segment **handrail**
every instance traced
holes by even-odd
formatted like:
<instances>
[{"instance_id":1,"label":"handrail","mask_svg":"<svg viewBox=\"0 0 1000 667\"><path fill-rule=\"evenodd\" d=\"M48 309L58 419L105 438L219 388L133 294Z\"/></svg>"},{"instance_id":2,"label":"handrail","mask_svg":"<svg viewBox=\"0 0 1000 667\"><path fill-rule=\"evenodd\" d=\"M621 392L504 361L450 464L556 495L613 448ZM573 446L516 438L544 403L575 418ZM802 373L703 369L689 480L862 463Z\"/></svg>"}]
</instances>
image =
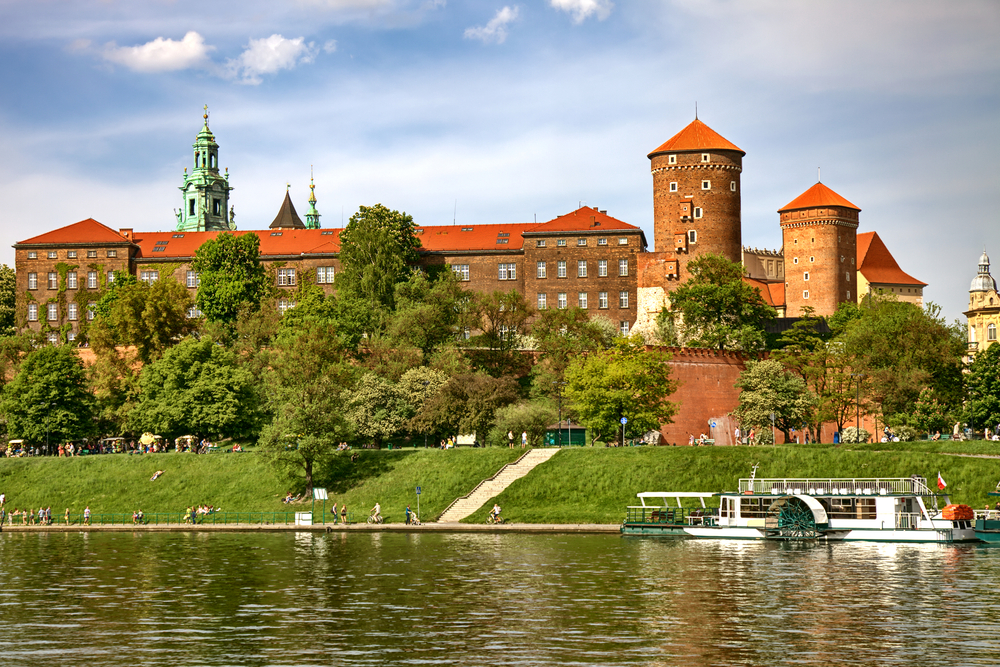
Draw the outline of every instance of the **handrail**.
<instances>
[{"instance_id":1,"label":"handrail","mask_svg":"<svg viewBox=\"0 0 1000 667\"><path fill-rule=\"evenodd\" d=\"M494 481L509 467L517 465L535 449L529 449L514 461L506 464L491 477L483 480L467 494L455 499L439 514L435 517L435 521L445 514L454 506L461 501L470 498L480 487L489 482Z\"/></svg>"},{"instance_id":2,"label":"handrail","mask_svg":"<svg viewBox=\"0 0 1000 667\"><path fill-rule=\"evenodd\" d=\"M740 478L739 483L739 493L770 494L777 494L842 495L871 495L902 494L934 495L927 485L926 478L914 475L908 478Z\"/></svg>"},{"instance_id":3,"label":"handrail","mask_svg":"<svg viewBox=\"0 0 1000 667\"><path fill-rule=\"evenodd\" d=\"M36 515L32 515L29 522L21 513L15 516L8 512L4 526L24 526L43 525L61 526L72 525L80 526L87 525L167 525L192 525L189 512L162 512L144 513L141 520L134 522L132 513L92 513L88 524L82 513L71 515L68 524L64 516L54 516L49 524L38 524ZM238 511L236 512L218 512L196 515L194 525L227 525L231 524L284 525L295 524L295 515L302 512L288 511ZM330 512L327 523L341 523L340 515L335 516ZM353 512L348 512L347 524L357 521Z\"/></svg>"}]
</instances>

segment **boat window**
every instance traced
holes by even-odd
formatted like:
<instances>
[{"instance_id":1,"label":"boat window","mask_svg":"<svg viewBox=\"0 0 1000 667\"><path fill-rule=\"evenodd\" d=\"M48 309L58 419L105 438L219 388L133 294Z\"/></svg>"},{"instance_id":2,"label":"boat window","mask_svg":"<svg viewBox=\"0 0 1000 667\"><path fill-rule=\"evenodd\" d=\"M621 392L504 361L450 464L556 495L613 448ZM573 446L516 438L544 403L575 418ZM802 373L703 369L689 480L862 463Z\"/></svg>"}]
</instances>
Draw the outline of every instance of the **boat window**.
<instances>
[{"instance_id":1,"label":"boat window","mask_svg":"<svg viewBox=\"0 0 1000 667\"><path fill-rule=\"evenodd\" d=\"M766 518L768 509L771 503L771 499L767 498L740 498L740 516L743 518Z\"/></svg>"},{"instance_id":2,"label":"boat window","mask_svg":"<svg viewBox=\"0 0 1000 667\"><path fill-rule=\"evenodd\" d=\"M821 503L827 511L830 519L876 519L876 513L875 498L829 498L829 500L824 499Z\"/></svg>"}]
</instances>

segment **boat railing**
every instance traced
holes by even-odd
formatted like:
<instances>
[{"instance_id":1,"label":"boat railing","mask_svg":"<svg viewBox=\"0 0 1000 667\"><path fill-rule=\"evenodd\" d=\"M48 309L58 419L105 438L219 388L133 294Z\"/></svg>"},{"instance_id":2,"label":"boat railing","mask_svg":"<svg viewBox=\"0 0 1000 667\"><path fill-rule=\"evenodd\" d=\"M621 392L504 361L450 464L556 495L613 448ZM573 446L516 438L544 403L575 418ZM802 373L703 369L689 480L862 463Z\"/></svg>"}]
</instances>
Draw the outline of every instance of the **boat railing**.
<instances>
[{"instance_id":1,"label":"boat railing","mask_svg":"<svg viewBox=\"0 0 1000 667\"><path fill-rule=\"evenodd\" d=\"M986 509L982 510L974 510L975 514L975 519L994 520L1000 520L1000 510L992 509Z\"/></svg>"},{"instance_id":2,"label":"boat railing","mask_svg":"<svg viewBox=\"0 0 1000 667\"><path fill-rule=\"evenodd\" d=\"M914 513L902 512L897 512L895 515L895 529L914 530L918 529L922 515L918 512Z\"/></svg>"},{"instance_id":3,"label":"boat railing","mask_svg":"<svg viewBox=\"0 0 1000 667\"><path fill-rule=\"evenodd\" d=\"M714 508L698 508L694 509L670 507L630 506L627 509L626 523L657 524L687 525L691 523L706 523L705 518L715 516L716 512Z\"/></svg>"},{"instance_id":4,"label":"boat railing","mask_svg":"<svg viewBox=\"0 0 1000 667\"><path fill-rule=\"evenodd\" d=\"M743 478L739 480L739 493L744 494L781 495L803 494L812 495L877 495L904 494L933 495L924 477L915 476L908 478Z\"/></svg>"}]
</instances>

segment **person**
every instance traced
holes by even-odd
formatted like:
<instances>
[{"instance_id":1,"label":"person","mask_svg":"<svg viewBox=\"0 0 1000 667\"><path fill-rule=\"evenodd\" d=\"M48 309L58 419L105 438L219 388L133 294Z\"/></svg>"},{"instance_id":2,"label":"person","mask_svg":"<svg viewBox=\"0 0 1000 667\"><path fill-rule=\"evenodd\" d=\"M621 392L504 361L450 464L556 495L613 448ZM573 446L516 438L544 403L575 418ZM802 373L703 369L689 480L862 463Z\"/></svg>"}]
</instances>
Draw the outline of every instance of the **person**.
<instances>
[{"instance_id":1,"label":"person","mask_svg":"<svg viewBox=\"0 0 1000 667\"><path fill-rule=\"evenodd\" d=\"M193 526L196 523L197 519L197 508L193 507L188 509L190 509L190 521Z\"/></svg>"},{"instance_id":2,"label":"person","mask_svg":"<svg viewBox=\"0 0 1000 667\"><path fill-rule=\"evenodd\" d=\"M937 441L940 440L941 435L939 430L933 435L932 439L933 441Z\"/></svg>"},{"instance_id":3,"label":"person","mask_svg":"<svg viewBox=\"0 0 1000 667\"><path fill-rule=\"evenodd\" d=\"M756 436L755 429L751 427L748 437L748 445L752 446L755 445Z\"/></svg>"},{"instance_id":4,"label":"person","mask_svg":"<svg viewBox=\"0 0 1000 667\"><path fill-rule=\"evenodd\" d=\"M52 523L51 512L51 506L47 506L45 510L45 524L47 525L51 525Z\"/></svg>"},{"instance_id":5,"label":"person","mask_svg":"<svg viewBox=\"0 0 1000 667\"><path fill-rule=\"evenodd\" d=\"M514 436L512 430L510 432L509 430L507 435L509 444L509 448L513 449L514 447Z\"/></svg>"},{"instance_id":6,"label":"person","mask_svg":"<svg viewBox=\"0 0 1000 667\"><path fill-rule=\"evenodd\" d=\"M65 523L67 526L70 525L70 510L68 507L65 512Z\"/></svg>"},{"instance_id":7,"label":"person","mask_svg":"<svg viewBox=\"0 0 1000 667\"><path fill-rule=\"evenodd\" d=\"M741 445L741 431L738 425L734 428L734 445Z\"/></svg>"},{"instance_id":8,"label":"person","mask_svg":"<svg viewBox=\"0 0 1000 667\"><path fill-rule=\"evenodd\" d=\"M5 493L0 493L0 508L1 506L2 508L5 503L6 498Z\"/></svg>"},{"instance_id":9,"label":"person","mask_svg":"<svg viewBox=\"0 0 1000 667\"><path fill-rule=\"evenodd\" d=\"M528 441L528 435L526 431L523 431L521 435L521 448L523 449L527 447Z\"/></svg>"},{"instance_id":10,"label":"person","mask_svg":"<svg viewBox=\"0 0 1000 667\"><path fill-rule=\"evenodd\" d=\"M84 514L84 525L90 525L91 512L89 505L85 507Z\"/></svg>"},{"instance_id":11,"label":"person","mask_svg":"<svg viewBox=\"0 0 1000 667\"><path fill-rule=\"evenodd\" d=\"M376 502L375 506L372 509L370 515L378 522L381 518L381 512L380 503Z\"/></svg>"},{"instance_id":12,"label":"person","mask_svg":"<svg viewBox=\"0 0 1000 667\"><path fill-rule=\"evenodd\" d=\"M347 524L347 514L346 503L341 505L341 523L345 525Z\"/></svg>"},{"instance_id":13,"label":"person","mask_svg":"<svg viewBox=\"0 0 1000 667\"><path fill-rule=\"evenodd\" d=\"M693 434L689 434L689 446L694 446L695 442L695 438Z\"/></svg>"},{"instance_id":14,"label":"person","mask_svg":"<svg viewBox=\"0 0 1000 667\"><path fill-rule=\"evenodd\" d=\"M335 524L337 523L337 504L338 503L334 502L332 508L332 523Z\"/></svg>"},{"instance_id":15,"label":"person","mask_svg":"<svg viewBox=\"0 0 1000 667\"><path fill-rule=\"evenodd\" d=\"M409 505L407 505L405 512L405 524L408 525L410 524L411 516L411 510Z\"/></svg>"},{"instance_id":16,"label":"person","mask_svg":"<svg viewBox=\"0 0 1000 667\"><path fill-rule=\"evenodd\" d=\"M138 512L134 510L133 514L132 521L135 526L138 522Z\"/></svg>"},{"instance_id":17,"label":"person","mask_svg":"<svg viewBox=\"0 0 1000 667\"><path fill-rule=\"evenodd\" d=\"M160 477L165 472L163 470L159 470L155 472L155 474L151 477L150 481L154 481Z\"/></svg>"},{"instance_id":18,"label":"person","mask_svg":"<svg viewBox=\"0 0 1000 667\"><path fill-rule=\"evenodd\" d=\"M490 512L490 517L493 523L497 523L502 510L499 505L495 503L493 507Z\"/></svg>"}]
</instances>

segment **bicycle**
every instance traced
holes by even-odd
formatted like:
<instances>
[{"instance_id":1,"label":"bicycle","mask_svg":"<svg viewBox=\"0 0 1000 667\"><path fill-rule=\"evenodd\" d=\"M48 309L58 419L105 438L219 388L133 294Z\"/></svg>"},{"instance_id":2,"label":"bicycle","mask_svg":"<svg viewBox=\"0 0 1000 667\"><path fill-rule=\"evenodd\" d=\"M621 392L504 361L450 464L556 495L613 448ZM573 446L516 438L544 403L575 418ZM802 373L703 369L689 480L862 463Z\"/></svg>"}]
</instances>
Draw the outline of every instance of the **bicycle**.
<instances>
[{"instance_id":1,"label":"bicycle","mask_svg":"<svg viewBox=\"0 0 1000 667\"><path fill-rule=\"evenodd\" d=\"M367 522L369 524L382 524L384 521L383 516L373 514L368 517Z\"/></svg>"},{"instance_id":2,"label":"bicycle","mask_svg":"<svg viewBox=\"0 0 1000 667\"><path fill-rule=\"evenodd\" d=\"M495 524L500 525L505 523L504 517L497 515L489 514L487 520L488 524Z\"/></svg>"}]
</instances>

